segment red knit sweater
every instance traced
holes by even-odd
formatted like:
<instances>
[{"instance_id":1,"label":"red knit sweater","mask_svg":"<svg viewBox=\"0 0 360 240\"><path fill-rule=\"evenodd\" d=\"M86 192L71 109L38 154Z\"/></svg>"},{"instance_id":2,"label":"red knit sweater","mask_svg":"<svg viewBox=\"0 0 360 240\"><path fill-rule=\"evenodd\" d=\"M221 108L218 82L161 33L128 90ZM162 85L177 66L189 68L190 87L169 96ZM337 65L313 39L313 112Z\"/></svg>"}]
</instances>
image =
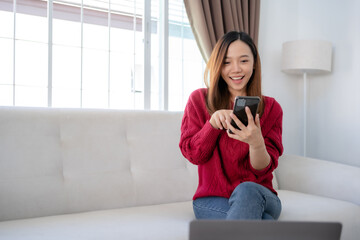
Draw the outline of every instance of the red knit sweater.
<instances>
[{"instance_id":1,"label":"red knit sweater","mask_svg":"<svg viewBox=\"0 0 360 240\"><path fill-rule=\"evenodd\" d=\"M266 148L271 158L271 162L267 168L260 171L253 168L250 163L248 144L228 137L226 131L214 129L209 122L211 116L208 112L205 105L207 89L198 89L191 94L185 109L181 127L180 149L185 158L194 164L198 165L199 182L198 187L193 199L209 196L217 196L229 198L231 194L237 185L246 181L250 181L258 183L266 187L277 194L272 185L272 173L278 164L278 158L283 153L282 138L282 117L283 115L281 107L275 99L268 97L264 97L264 112L260 120L262 134L265 141Z\"/></svg>"}]
</instances>

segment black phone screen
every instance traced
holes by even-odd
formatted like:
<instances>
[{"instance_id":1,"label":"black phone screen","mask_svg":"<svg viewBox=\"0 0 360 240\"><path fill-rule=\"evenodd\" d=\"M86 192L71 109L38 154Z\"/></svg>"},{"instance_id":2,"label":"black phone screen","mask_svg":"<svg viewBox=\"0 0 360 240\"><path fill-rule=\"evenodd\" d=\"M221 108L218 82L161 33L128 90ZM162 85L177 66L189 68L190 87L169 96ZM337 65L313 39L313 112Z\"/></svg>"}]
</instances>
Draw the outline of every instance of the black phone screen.
<instances>
[{"instance_id":1,"label":"black phone screen","mask_svg":"<svg viewBox=\"0 0 360 240\"><path fill-rule=\"evenodd\" d=\"M248 125L248 119L245 111L245 107L248 106L250 109L254 119L255 119L256 114L258 109L258 106L260 102L260 98L255 96L256 97L241 97L237 96L235 100L234 105L233 112L242 123L246 126ZM233 120L231 122L232 126L236 128L236 129L240 129Z\"/></svg>"}]
</instances>

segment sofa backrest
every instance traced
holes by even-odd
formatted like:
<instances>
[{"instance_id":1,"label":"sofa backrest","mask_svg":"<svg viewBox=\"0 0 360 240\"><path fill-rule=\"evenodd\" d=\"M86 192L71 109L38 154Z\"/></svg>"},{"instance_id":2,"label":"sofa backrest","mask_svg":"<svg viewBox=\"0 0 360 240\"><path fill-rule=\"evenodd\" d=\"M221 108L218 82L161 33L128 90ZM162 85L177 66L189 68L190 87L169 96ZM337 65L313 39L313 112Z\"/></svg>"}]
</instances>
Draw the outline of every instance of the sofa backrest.
<instances>
[{"instance_id":1,"label":"sofa backrest","mask_svg":"<svg viewBox=\"0 0 360 240\"><path fill-rule=\"evenodd\" d=\"M179 142L182 113L178 112L66 109L9 107L0 107L0 221L15 219L107 209L191 200L197 185L197 168L189 163L182 155L178 146Z\"/></svg>"}]
</instances>

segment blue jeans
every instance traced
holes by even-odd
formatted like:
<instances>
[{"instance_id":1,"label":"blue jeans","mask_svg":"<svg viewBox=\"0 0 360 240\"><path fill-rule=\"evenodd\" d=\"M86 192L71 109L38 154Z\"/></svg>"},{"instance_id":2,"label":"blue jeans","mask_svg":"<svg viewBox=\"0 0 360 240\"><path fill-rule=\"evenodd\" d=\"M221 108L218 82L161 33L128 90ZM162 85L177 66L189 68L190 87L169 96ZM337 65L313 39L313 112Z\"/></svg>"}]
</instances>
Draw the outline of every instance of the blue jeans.
<instances>
[{"instance_id":1,"label":"blue jeans","mask_svg":"<svg viewBox=\"0 0 360 240\"><path fill-rule=\"evenodd\" d=\"M252 182L243 182L236 187L229 199L221 197L208 197L198 198L192 202L195 215L197 219L221 219L236 220L255 219L259 220L262 219L275 220L279 218L281 211L281 202L278 196L262 185Z\"/></svg>"}]
</instances>

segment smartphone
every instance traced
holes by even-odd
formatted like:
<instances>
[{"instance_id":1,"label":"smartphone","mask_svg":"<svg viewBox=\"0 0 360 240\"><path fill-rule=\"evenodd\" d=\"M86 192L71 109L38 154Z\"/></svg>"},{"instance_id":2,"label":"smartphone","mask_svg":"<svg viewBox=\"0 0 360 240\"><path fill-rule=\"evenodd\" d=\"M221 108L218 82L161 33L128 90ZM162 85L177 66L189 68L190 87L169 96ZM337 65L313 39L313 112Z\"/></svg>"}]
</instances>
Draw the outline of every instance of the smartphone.
<instances>
[{"instance_id":1,"label":"smartphone","mask_svg":"<svg viewBox=\"0 0 360 240\"><path fill-rule=\"evenodd\" d=\"M258 108L260 101L260 97L256 96L249 96L243 97L238 95L235 99L234 105L233 112L242 123L246 126L248 125L248 120L247 115L245 111L245 107L247 106L249 107L254 119L258 110ZM236 124L233 119L230 124L237 129L241 130ZM232 133L231 130L230 133Z\"/></svg>"}]
</instances>

